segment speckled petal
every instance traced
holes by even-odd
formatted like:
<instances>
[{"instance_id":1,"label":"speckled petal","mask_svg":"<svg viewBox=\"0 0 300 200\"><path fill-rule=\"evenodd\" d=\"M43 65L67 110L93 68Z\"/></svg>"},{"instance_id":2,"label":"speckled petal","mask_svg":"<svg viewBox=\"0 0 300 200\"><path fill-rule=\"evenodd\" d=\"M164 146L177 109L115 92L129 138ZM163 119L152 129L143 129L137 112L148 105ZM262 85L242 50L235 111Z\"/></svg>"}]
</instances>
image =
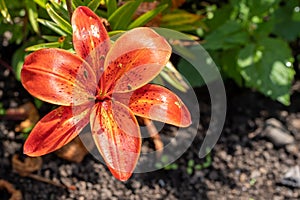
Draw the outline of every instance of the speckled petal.
<instances>
[{"instance_id":1,"label":"speckled petal","mask_svg":"<svg viewBox=\"0 0 300 200\"><path fill-rule=\"evenodd\" d=\"M43 49L35 52L26 57L21 73L21 81L26 90L34 96L44 101L54 104L68 106L81 104L94 99L94 95L96 90L97 84L96 78L94 73L90 66L79 57L67 51L53 48L51 49Z\"/></svg>"},{"instance_id":2,"label":"speckled petal","mask_svg":"<svg viewBox=\"0 0 300 200\"><path fill-rule=\"evenodd\" d=\"M101 82L105 84L104 92L110 91L111 92L126 92L134 90L146 84L154 78L162 69L166 64L170 57L172 50L170 46L165 39L150 28L142 27L128 31L119 38L115 42L107 55L105 62L105 70Z\"/></svg>"},{"instance_id":3,"label":"speckled petal","mask_svg":"<svg viewBox=\"0 0 300 200\"><path fill-rule=\"evenodd\" d=\"M54 151L60 148L69 142L77 136L84 127L88 124L89 120L89 116L92 105L90 104L86 104L79 106L75 107L61 106L54 110L49 113L39 121L29 135L24 145L24 154L31 156L40 156Z\"/></svg>"},{"instance_id":4,"label":"speckled petal","mask_svg":"<svg viewBox=\"0 0 300 200\"><path fill-rule=\"evenodd\" d=\"M121 94L115 94L113 97L115 100L120 102L127 106L132 110L135 115L159 121L181 127L188 127L191 123L191 116L188 109L178 96L169 90L161 86L150 84L144 86L131 93Z\"/></svg>"},{"instance_id":5,"label":"speckled petal","mask_svg":"<svg viewBox=\"0 0 300 200\"><path fill-rule=\"evenodd\" d=\"M141 139L140 132L136 118L133 114L128 108L121 104L117 102L113 103L110 101L104 101L94 106L91 116L91 127L94 140L99 151L106 163L112 174L118 179L122 181L126 181L131 175L136 165L137 161L139 157L141 145Z\"/></svg>"},{"instance_id":6,"label":"speckled petal","mask_svg":"<svg viewBox=\"0 0 300 200\"><path fill-rule=\"evenodd\" d=\"M79 6L74 12L72 16L73 42L76 53L90 64L94 70L97 76L97 80L98 80L103 71L104 65L104 60L107 53L110 47L110 40L101 18L100 18L92 11L87 7Z\"/></svg>"}]
</instances>

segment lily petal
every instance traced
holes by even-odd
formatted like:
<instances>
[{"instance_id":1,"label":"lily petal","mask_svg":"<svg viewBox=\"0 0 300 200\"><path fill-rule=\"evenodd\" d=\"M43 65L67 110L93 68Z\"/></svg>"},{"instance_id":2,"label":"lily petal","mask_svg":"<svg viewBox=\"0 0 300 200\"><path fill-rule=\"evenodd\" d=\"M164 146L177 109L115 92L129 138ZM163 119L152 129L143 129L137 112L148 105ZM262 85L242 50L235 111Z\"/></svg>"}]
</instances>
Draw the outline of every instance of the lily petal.
<instances>
[{"instance_id":1,"label":"lily petal","mask_svg":"<svg viewBox=\"0 0 300 200\"><path fill-rule=\"evenodd\" d=\"M95 105L91 114L90 122L94 140L98 149L106 163L112 174L118 179L122 181L126 181L131 175L136 165L137 161L139 157L141 145L141 137L140 132L137 121L135 117L131 111L127 107L117 102L105 101Z\"/></svg>"},{"instance_id":2,"label":"lily petal","mask_svg":"<svg viewBox=\"0 0 300 200\"><path fill-rule=\"evenodd\" d=\"M24 145L24 154L31 156L40 156L54 151L60 148L75 138L80 132L89 122L89 116L91 108L91 104L87 104L82 106L72 107L61 106L54 110L49 113L39 121L29 135Z\"/></svg>"},{"instance_id":3,"label":"lily petal","mask_svg":"<svg viewBox=\"0 0 300 200\"><path fill-rule=\"evenodd\" d=\"M55 104L67 106L81 104L86 102L95 98L94 95L96 90L97 84L96 78L94 73L90 66L79 57L65 50L53 48L43 49L35 52L26 57L21 73L21 81L26 90L34 96L44 101Z\"/></svg>"},{"instance_id":4,"label":"lily petal","mask_svg":"<svg viewBox=\"0 0 300 200\"><path fill-rule=\"evenodd\" d=\"M121 94L116 94L112 97L116 100L128 106L132 110L135 115L150 119L159 121L181 127L188 127L191 123L191 116L188 109L178 96L169 90L161 86L156 85L152 84L148 84L144 86L131 93Z\"/></svg>"},{"instance_id":5,"label":"lily petal","mask_svg":"<svg viewBox=\"0 0 300 200\"><path fill-rule=\"evenodd\" d=\"M144 85L153 79L162 69L166 64L170 57L172 50L170 46L165 39L150 28L142 27L140 28L133 29L125 33L119 38L116 41L112 46L105 60L105 70L102 77L103 79L102 83L105 83L105 87L104 92L111 90L114 92L125 92L132 91Z\"/></svg>"},{"instance_id":6,"label":"lily petal","mask_svg":"<svg viewBox=\"0 0 300 200\"><path fill-rule=\"evenodd\" d=\"M104 61L106 55L110 47L110 40L106 30L101 19L91 10L87 7L82 6L77 8L74 12L72 16L73 40L74 47L77 54L89 63L97 74L97 79L98 81L100 76L103 71Z\"/></svg>"}]
</instances>

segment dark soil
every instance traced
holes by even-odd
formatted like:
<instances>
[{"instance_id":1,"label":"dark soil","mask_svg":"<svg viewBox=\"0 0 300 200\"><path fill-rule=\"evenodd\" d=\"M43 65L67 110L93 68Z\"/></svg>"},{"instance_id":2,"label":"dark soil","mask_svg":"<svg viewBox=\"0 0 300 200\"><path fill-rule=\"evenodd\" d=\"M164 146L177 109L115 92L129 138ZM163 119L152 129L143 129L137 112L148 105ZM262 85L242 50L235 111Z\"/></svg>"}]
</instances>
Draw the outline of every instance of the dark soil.
<instances>
[{"instance_id":1,"label":"dark soil","mask_svg":"<svg viewBox=\"0 0 300 200\"><path fill-rule=\"evenodd\" d=\"M201 110L201 121L198 133L189 149L175 162L178 166L177 170L163 169L152 172L135 174L126 182L120 182L113 177L105 166L89 154L80 164L69 162L60 158L54 153L44 156L42 169L35 173L51 180L68 185L74 185L77 189L71 190L23 177L13 172L11 161L13 154L22 154L22 145L24 140L21 134L14 131L14 127L20 122L18 121L0 119L0 178L8 181L14 185L16 189L21 190L24 199L81 199L166 199L283 199L300 199L300 190L296 184L286 184L281 181L288 170L300 164L299 152L300 142L300 95L299 82L296 82L293 91L291 107L286 107L265 97L258 93L246 89L241 90L231 83L227 83L228 107L226 122L221 136L217 144L213 149L211 155L212 162L206 168L199 170L188 166L189 161L194 159L195 165L205 163L210 158L199 159L198 154L210 117L210 108L207 94L205 89L197 89ZM16 107L32 99L15 79L11 71L3 66L0 67L0 101L4 108ZM272 138L267 137L265 131L266 121L270 117L283 123L282 128L294 139L293 144L283 145L272 142ZM0 199L9 199L9 192L0 189ZM39 111L43 116L50 105L46 105ZM152 148L148 146L144 148Z\"/></svg>"}]
</instances>

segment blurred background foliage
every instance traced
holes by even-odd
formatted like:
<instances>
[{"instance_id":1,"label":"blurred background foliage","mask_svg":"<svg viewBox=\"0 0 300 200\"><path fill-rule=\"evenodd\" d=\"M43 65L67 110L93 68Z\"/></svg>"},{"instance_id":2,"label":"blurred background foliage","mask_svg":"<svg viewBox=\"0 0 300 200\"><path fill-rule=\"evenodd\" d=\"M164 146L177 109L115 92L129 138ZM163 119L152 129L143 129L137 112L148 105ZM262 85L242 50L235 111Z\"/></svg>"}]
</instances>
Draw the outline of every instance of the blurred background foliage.
<instances>
[{"instance_id":1,"label":"blurred background foliage","mask_svg":"<svg viewBox=\"0 0 300 200\"><path fill-rule=\"evenodd\" d=\"M16 1L0 0L0 40L2 48L12 45L16 48L12 55L11 64L18 80L24 58L28 53L42 48L55 47L66 49L72 51L72 28L70 22L71 13L77 6L87 6L93 10L100 16L106 20L105 25L111 36L136 27L145 26L163 27L185 33L192 40L183 45L193 45L192 41L196 40L208 51L213 58L224 78L233 80L241 87L246 87L254 89L285 105L290 105L290 93L295 74L295 63L299 63L300 14L299 0L232 0L224 1L208 0L204 1L192 0L162 0L158 1L148 0L131 0L127 1L115 0L23 0ZM193 87L201 86L203 82L201 76L197 74L191 64L180 58L174 65L168 64L155 81L162 83L168 82L180 90L185 91L187 87L182 80L180 73L184 75ZM297 47L298 51L292 51L292 47ZM5 56L0 51L0 59Z\"/></svg>"}]
</instances>

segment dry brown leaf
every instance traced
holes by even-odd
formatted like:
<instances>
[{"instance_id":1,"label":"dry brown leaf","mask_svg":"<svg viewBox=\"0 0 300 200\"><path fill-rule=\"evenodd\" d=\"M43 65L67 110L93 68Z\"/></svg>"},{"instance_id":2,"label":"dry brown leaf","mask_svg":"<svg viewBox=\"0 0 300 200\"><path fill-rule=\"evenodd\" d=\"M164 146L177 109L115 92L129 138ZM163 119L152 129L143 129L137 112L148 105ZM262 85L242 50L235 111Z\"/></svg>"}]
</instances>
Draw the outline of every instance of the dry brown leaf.
<instances>
[{"instance_id":1,"label":"dry brown leaf","mask_svg":"<svg viewBox=\"0 0 300 200\"><path fill-rule=\"evenodd\" d=\"M0 189L6 189L8 192L9 194L10 192L11 196L9 200L22 200L22 195L21 191L15 189L13 185L7 181L2 179L0 179Z\"/></svg>"},{"instance_id":2,"label":"dry brown leaf","mask_svg":"<svg viewBox=\"0 0 300 200\"><path fill-rule=\"evenodd\" d=\"M176 8L180 7L183 3L185 3L186 0L172 0L172 8Z\"/></svg>"},{"instance_id":3,"label":"dry brown leaf","mask_svg":"<svg viewBox=\"0 0 300 200\"><path fill-rule=\"evenodd\" d=\"M12 159L12 162L13 170L19 174L21 176L27 176L33 172L38 170L41 169L42 165L42 158L40 157L26 157L24 160L24 161L19 160L19 156L18 155L14 155Z\"/></svg>"},{"instance_id":4,"label":"dry brown leaf","mask_svg":"<svg viewBox=\"0 0 300 200\"><path fill-rule=\"evenodd\" d=\"M33 127L38 121L40 118L38 111L32 102L28 102L22 105L17 108L11 108L7 109L4 117L5 119L14 120L23 120L20 124L16 126L15 131L17 132L21 132L27 129L29 129Z\"/></svg>"},{"instance_id":5,"label":"dry brown leaf","mask_svg":"<svg viewBox=\"0 0 300 200\"><path fill-rule=\"evenodd\" d=\"M85 156L88 152L87 150L81 141L81 139L77 136L76 138L66 145L64 146L60 149L56 151L57 155L62 158L69 161L79 163L83 160Z\"/></svg>"}]
</instances>

